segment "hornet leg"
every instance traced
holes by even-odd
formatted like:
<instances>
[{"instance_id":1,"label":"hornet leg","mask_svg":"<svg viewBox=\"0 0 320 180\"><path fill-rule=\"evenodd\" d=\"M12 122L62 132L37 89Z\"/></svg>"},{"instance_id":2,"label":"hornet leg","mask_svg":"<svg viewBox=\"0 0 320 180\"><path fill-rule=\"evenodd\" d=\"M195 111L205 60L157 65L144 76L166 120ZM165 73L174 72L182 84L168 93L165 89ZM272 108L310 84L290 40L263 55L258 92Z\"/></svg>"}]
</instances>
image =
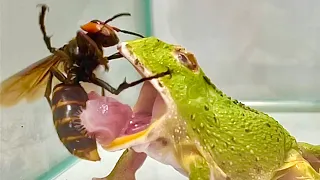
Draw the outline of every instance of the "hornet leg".
<instances>
[{"instance_id":1,"label":"hornet leg","mask_svg":"<svg viewBox=\"0 0 320 180\"><path fill-rule=\"evenodd\" d=\"M44 22L46 11L50 9L45 5L43 4L39 4L38 6L41 6L41 11L39 17L39 23L41 31L43 35L43 39L48 49L51 53L54 53L56 50L56 48L52 47L51 44L50 38L52 37L47 36L47 35Z\"/></svg>"},{"instance_id":2,"label":"hornet leg","mask_svg":"<svg viewBox=\"0 0 320 180\"><path fill-rule=\"evenodd\" d=\"M47 100L49 104L49 105L51 109L52 105L50 97L52 89L52 83L53 75L50 71L49 75L49 79L47 83L45 93L44 95Z\"/></svg>"},{"instance_id":3,"label":"hornet leg","mask_svg":"<svg viewBox=\"0 0 320 180\"><path fill-rule=\"evenodd\" d=\"M59 81L64 82L65 82L67 78L56 68L55 67L51 67L49 75L49 79L46 86L45 93L44 95L47 100L47 101L49 104L50 108L52 108L52 103L50 97L52 90L52 82L53 76L57 78Z\"/></svg>"},{"instance_id":4,"label":"hornet leg","mask_svg":"<svg viewBox=\"0 0 320 180\"><path fill-rule=\"evenodd\" d=\"M104 98L105 97L105 93L104 88L101 88L101 94Z\"/></svg>"},{"instance_id":5,"label":"hornet leg","mask_svg":"<svg viewBox=\"0 0 320 180\"><path fill-rule=\"evenodd\" d=\"M55 67L51 67L51 70L50 70L54 77L55 77L60 81L63 83L65 83L67 79L67 77Z\"/></svg>"},{"instance_id":6,"label":"hornet leg","mask_svg":"<svg viewBox=\"0 0 320 180\"><path fill-rule=\"evenodd\" d=\"M124 57L118 52L116 53L115 53L111 55L106 57L101 57L103 58L99 61L101 62L102 61L106 63L102 63L105 67L106 69L106 66L108 70L109 68L107 65L110 60L118 59Z\"/></svg>"},{"instance_id":7,"label":"hornet leg","mask_svg":"<svg viewBox=\"0 0 320 180\"><path fill-rule=\"evenodd\" d=\"M158 78L167 75L171 74L170 73L169 69L168 71L158 74L157 74L153 76L142 78L139 80L129 83L126 82L126 79L119 85L117 89L114 88L109 84L98 78L94 76L93 75L90 79L92 83L101 87L102 87L107 90L111 93L117 95L124 90L128 88L132 87L141 83L145 81L155 79L153 78Z\"/></svg>"},{"instance_id":8,"label":"hornet leg","mask_svg":"<svg viewBox=\"0 0 320 180\"><path fill-rule=\"evenodd\" d=\"M107 57L104 57L108 60L109 60L121 58L124 57L118 52L116 53L115 53Z\"/></svg>"}]
</instances>

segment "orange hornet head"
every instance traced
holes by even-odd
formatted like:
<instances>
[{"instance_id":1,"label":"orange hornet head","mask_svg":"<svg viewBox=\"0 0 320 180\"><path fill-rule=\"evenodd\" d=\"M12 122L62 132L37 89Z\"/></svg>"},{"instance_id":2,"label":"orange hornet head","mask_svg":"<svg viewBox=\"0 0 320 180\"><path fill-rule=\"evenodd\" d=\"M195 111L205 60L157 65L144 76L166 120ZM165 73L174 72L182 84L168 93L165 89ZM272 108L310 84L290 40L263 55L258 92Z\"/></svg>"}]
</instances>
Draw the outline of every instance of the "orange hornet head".
<instances>
[{"instance_id":1,"label":"orange hornet head","mask_svg":"<svg viewBox=\"0 0 320 180\"><path fill-rule=\"evenodd\" d=\"M81 29L87 32L87 33L94 34L95 40L94 40L96 43L99 42L98 44L101 44L102 47L108 47L116 45L119 41L119 39L115 32L115 29L111 26L107 24L104 22L97 20L93 20L81 26Z\"/></svg>"},{"instance_id":2,"label":"orange hornet head","mask_svg":"<svg viewBox=\"0 0 320 180\"><path fill-rule=\"evenodd\" d=\"M81 29L92 35L91 38L95 38L94 42L98 42L100 43L102 47L108 47L113 46L119 43L119 39L116 33L116 32L120 32L144 38L145 37L137 33L125 30L122 30L116 27L108 25L108 23L117 18L123 16L131 16L131 14L129 13L119 13L110 18L103 22L104 21L97 20L93 20L81 26Z\"/></svg>"},{"instance_id":3,"label":"orange hornet head","mask_svg":"<svg viewBox=\"0 0 320 180\"><path fill-rule=\"evenodd\" d=\"M81 29L89 33L96 33L100 31L104 25L104 23L98 20L93 20L81 26Z\"/></svg>"}]
</instances>

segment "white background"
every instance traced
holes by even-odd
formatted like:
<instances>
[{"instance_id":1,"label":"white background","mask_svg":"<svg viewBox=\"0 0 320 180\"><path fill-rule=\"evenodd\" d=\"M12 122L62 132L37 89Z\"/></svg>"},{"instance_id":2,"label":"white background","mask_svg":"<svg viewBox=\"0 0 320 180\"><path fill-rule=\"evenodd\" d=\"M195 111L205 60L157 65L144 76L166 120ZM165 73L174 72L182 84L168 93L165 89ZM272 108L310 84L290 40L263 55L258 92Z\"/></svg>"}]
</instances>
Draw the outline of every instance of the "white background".
<instances>
[{"instance_id":1,"label":"white background","mask_svg":"<svg viewBox=\"0 0 320 180\"><path fill-rule=\"evenodd\" d=\"M320 99L320 53L319 49L320 45L320 1L316 0L301 1L297 0L226 0L222 1L216 0L177 0L173 1L167 0L152 1L154 14L153 18L155 35L169 42L181 44L195 53L201 66L216 84L227 94L243 100L266 100L270 99L277 100L311 100Z\"/></svg>"}]
</instances>

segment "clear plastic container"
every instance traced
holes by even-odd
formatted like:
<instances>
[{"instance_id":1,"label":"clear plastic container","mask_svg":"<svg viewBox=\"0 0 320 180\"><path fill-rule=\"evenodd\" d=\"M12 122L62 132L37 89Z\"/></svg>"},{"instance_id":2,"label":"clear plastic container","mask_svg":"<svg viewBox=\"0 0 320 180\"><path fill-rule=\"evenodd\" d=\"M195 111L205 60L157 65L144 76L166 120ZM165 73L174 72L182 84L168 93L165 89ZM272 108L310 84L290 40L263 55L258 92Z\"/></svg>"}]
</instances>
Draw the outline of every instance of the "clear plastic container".
<instances>
[{"instance_id":1,"label":"clear plastic container","mask_svg":"<svg viewBox=\"0 0 320 180\"><path fill-rule=\"evenodd\" d=\"M121 28L141 33L147 36L153 35L167 42L182 45L195 54L200 65L213 82L224 92L252 107L268 113L276 119L296 137L298 141L304 141L315 144L320 144L320 63L319 59L320 31L320 2L316 0L306 2L294 1L260 0L233 1L203 0L194 1L176 0L147 1L141 0L130 1L120 0L115 1L107 0L70 0L66 1L47 1L50 9L46 19L48 33L53 35L52 42L55 47L60 47L74 36L80 25L92 19L106 19L119 12L130 12L133 16L116 19L112 24ZM69 154L60 142L54 129L51 112L44 98L32 104L23 103L10 109L1 109L0 143L1 151L1 179L28 180L47 180L51 179L66 180L83 180L105 176L111 171L122 152L106 152L99 149L103 161L97 163L79 160ZM39 9L35 7L40 1L3 0L1 12L1 80L49 54L42 40L38 25L38 15ZM172 168L149 158L137 173L136 180L187 179ZM130 81L140 77L126 60L110 62L110 72L103 76L105 80L116 86L126 77ZM135 103L140 86L123 91L118 99L131 105ZM133 39L132 36L120 34L121 41ZM117 50L111 47L104 52L109 55Z\"/></svg>"},{"instance_id":2,"label":"clear plastic container","mask_svg":"<svg viewBox=\"0 0 320 180\"><path fill-rule=\"evenodd\" d=\"M51 54L49 53L43 41L38 22L38 15L41 9L36 5L43 2L49 6L49 11L46 16L45 23L49 35L53 35L51 39L53 47L61 47L75 36L81 25L93 19L105 20L118 13L125 12L131 13L132 17L122 17L117 19L110 23L120 28L140 33L146 35L150 34L148 14L149 9L146 10L147 2L141 1L124 1L99 0L89 1L85 0L51 1L36 1L4 0L1 4L1 75L1 81L31 64ZM11 108L1 108L1 125L0 129L1 139L0 143L1 149L1 166L0 179L7 180L32 180L36 179L41 180L46 180L52 178L69 167L76 162L76 158L70 155L61 143L56 133L53 123L51 110L44 97L40 100L30 104L24 103L19 104ZM139 76L128 62L122 60L117 62L112 63L110 72L106 75L105 79L116 87L126 76L128 81L138 78ZM120 95L120 98L125 99L128 104L135 103L134 94L137 89L130 89ZM119 34L120 40L127 40L135 38L129 35ZM111 47L104 52L110 54L116 52L116 47Z\"/></svg>"}]
</instances>

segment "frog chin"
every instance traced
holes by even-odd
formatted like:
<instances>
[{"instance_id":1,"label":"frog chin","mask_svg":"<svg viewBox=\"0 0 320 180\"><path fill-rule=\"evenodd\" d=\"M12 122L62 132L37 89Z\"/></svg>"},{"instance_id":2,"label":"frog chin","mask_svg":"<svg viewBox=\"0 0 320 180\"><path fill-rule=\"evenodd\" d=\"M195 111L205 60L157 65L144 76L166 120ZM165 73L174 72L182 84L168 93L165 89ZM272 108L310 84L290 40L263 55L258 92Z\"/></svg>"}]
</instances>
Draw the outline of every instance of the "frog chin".
<instances>
[{"instance_id":1,"label":"frog chin","mask_svg":"<svg viewBox=\"0 0 320 180\"><path fill-rule=\"evenodd\" d=\"M135 116L130 122L124 133L119 137L114 140L106 146L101 146L105 149L109 151L114 151L127 148L132 147L150 142L156 139L159 135L158 127L162 122L171 117L176 108L171 97L169 92L166 87L162 85L160 78L156 78L144 82L139 94L138 100L133 108L134 116ZM120 53L132 64L139 74L143 77L149 77L154 75L149 70L145 68L139 63L137 63L138 59L133 55L127 47L125 43L122 43L119 47Z\"/></svg>"}]
</instances>

